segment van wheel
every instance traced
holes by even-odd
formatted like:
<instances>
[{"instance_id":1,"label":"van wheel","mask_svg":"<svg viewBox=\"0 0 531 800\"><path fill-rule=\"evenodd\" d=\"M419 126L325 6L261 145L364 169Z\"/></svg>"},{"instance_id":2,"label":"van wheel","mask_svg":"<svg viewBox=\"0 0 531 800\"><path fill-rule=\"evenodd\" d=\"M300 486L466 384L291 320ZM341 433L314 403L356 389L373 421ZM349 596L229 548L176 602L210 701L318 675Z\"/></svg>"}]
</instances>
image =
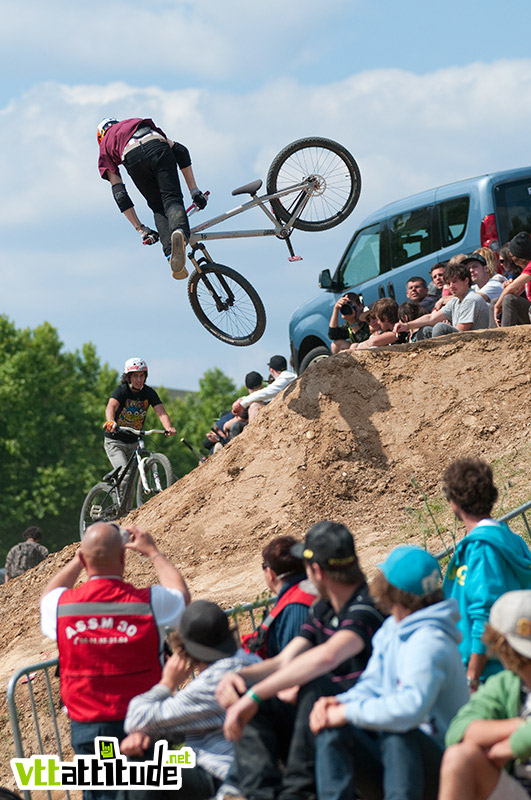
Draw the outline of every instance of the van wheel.
<instances>
[{"instance_id":1,"label":"van wheel","mask_svg":"<svg viewBox=\"0 0 531 800\"><path fill-rule=\"evenodd\" d=\"M306 370L309 365L321 360L327 358L331 356L331 352L327 347L323 345L315 348L308 352L302 360L300 364L299 370L299 374L301 374Z\"/></svg>"}]
</instances>

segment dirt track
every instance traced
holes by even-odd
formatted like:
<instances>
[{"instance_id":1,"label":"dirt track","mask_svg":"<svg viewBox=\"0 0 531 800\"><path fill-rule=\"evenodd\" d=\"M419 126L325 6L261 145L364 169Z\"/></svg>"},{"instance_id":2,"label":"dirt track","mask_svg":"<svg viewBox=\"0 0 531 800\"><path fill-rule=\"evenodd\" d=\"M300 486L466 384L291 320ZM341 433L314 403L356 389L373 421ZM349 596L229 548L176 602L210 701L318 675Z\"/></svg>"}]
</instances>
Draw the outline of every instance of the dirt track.
<instances>
[{"instance_id":1,"label":"dirt track","mask_svg":"<svg viewBox=\"0 0 531 800\"><path fill-rule=\"evenodd\" d=\"M275 535L290 533L302 537L311 524L326 517L345 522L354 533L362 563L369 575L383 555L399 541L422 541L421 529L407 509L420 507L419 491L410 483L413 475L431 498L438 495L441 472L452 459L461 455L482 456L494 463L499 485L509 474L512 480L504 506L506 510L530 498L527 401L531 375L527 351L531 341L531 326L464 334L415 345L341 355L316 363L222 452L128 517L152 532L161 548L182 569L195 597L209 597L227 606L252 599L263 590L260 562L260 548ZM75 543L1 589L2 599L0 681L3 689L15 669L55 654L55 645L41 636L38 621L38 597L49 578L74 554ZM13 786L8 762L13 753L9 728L2 708L0 784ZM156 573L140 556L128 555L127 577L139 585L152 582ZM454 524L445 509L440 522L450 533ZM439 539L428 542L433 552L442 548Z\"/></svg>"}]
</instances>

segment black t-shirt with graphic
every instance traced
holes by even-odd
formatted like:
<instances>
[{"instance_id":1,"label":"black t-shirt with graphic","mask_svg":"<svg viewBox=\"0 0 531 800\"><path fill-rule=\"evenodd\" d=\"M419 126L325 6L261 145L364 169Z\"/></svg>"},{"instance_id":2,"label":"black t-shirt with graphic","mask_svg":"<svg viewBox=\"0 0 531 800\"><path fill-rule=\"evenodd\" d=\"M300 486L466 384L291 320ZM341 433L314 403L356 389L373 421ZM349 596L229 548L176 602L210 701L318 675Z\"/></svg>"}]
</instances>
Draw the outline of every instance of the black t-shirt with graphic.
<instances>
[{"instance_id":1,"label":"black t-shirt with graphic","mask_svg":"<svg viewBox=\"0 0 531 800\"><path fill-rule=\"evenodd\" d=\"M155 406L161 404L161 400L154 389L146 385L139 391L133 391L128 384L120 384L110 396L118 401L119 407L115 416L115 421L118 426L130 427L138 430L142 429L149 406ZM137 436L124 432L105 432L105 437L126 442L137 442Z\"/></svg>"}]
</instances>

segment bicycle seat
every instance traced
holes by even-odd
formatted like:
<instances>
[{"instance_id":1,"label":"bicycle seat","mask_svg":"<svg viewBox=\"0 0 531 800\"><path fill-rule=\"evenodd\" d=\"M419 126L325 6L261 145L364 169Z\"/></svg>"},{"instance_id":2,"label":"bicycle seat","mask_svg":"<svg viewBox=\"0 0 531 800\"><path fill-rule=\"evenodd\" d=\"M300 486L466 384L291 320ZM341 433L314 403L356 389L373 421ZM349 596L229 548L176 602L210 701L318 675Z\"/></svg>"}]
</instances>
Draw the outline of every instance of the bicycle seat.
<instances>
[{"instance_id":1,"label":"bicycle seat","mask_svg":"<svg viewBox=\"0 0 531 800\"><path fill-rule=\"evenodd\" d=\"M103 481L108 482L110 482L117 478L120 471L121 471L121 467L116 467L115 469L103 476Z\"/></svg>"},{"instance_id":2,"label":"bicycle seat","mask_svg":"<svg viewBox=\"0 0 531 800\"><path fill-rule=\"evenodd\" d=\"M250 195L254 195L258 192L262 185L263 181L259 179L252 182L237 188L232 191L232 196L249 193Z\"/></svg>"}]
</instances>

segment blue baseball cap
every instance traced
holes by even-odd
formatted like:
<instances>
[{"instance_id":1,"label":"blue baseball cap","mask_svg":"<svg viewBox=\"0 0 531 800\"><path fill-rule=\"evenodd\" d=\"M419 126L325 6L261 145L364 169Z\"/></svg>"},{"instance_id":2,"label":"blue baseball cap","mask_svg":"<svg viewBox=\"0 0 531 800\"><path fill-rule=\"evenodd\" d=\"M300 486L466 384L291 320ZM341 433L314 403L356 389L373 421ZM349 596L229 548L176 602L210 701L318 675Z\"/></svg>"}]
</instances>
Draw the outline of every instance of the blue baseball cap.
<instances>
[{"instance_id":1,"label":"blue baseball cap","mask_svg":"<svg viewBox=\"0 0 531 800\"><path fill-rule=\"evenodd\" d=\"M403 591L420 596L433 592L441 587L442 576L439 564L436 558L421 547L408 545L396 547L384 561L377 565L387 580L394 586Z\"/></svg>"}]
</instances>

